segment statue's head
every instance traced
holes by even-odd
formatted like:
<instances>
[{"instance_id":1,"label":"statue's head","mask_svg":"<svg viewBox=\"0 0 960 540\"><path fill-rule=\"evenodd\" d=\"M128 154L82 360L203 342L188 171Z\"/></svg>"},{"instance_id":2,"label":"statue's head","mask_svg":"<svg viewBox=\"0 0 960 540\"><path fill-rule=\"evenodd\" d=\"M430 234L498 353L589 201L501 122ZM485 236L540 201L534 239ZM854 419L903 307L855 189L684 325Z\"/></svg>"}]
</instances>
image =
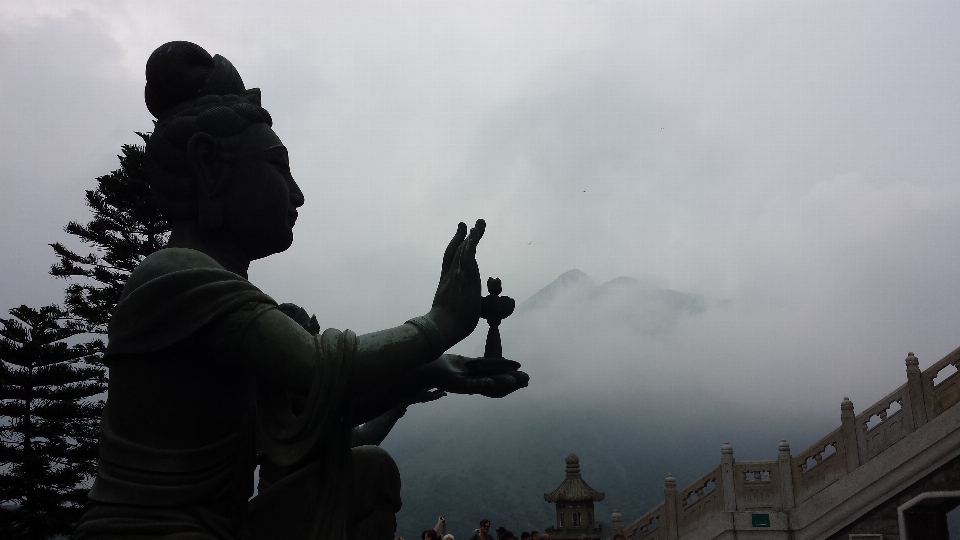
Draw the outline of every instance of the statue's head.
<instances>
[{"instance_id":1,"label":"statue's head","mask_svg":"<svg viewBox=\"0 0 960 540\"><path fill-rule=\"evenodd\" d=\"M157 48L149 58L146 68L145 103L157 120L154 131L147 143L145 155L148 177L155 200L167 219L174 223L196 221L202 228L241 246L252 260L285 250L292 241L292 229L297 207L303 205L303 196L290 173L286 149L272 129L272 117L261 106L259 89L246 89L238 72L228 60L220 55L212 56L196 44L185 42L169 42Z\"/></svg>"}]
</instances>

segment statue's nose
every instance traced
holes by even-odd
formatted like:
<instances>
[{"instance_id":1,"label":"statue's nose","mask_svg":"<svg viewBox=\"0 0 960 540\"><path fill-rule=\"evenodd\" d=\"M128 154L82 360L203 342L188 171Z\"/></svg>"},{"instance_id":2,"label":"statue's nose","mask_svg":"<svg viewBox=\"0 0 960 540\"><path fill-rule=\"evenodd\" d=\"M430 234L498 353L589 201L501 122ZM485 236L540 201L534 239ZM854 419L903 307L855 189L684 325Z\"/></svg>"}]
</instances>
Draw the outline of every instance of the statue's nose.
<instances>
[{"instance_id":1,"label":"statue's nose","mask_svg":"<svg viewBox=\"0 0 960 540\"><path fill-rule=\"evenodd\" d=\"M290 201L296 209L304 205L305 201L304 195L295 180L291 179L289 180L290 184Z\"/></svg>"}]
</instances>

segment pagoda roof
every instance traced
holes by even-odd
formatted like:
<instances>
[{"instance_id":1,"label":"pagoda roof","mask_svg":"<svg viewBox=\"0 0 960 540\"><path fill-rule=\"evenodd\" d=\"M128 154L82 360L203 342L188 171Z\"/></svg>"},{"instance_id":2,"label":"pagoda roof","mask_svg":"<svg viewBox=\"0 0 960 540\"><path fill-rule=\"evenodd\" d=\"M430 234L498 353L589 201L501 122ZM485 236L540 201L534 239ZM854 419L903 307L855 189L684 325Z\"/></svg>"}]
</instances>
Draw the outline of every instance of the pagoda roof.
<instances>
[{"instance_id":1,"label":"pagoda roof","mask_svg":"<svg viewBox=\"0 0 960 540\"><path fill-rule=\"evenodd\" d=\"M580 473L579 458L574 454L569 454L566 459L566 477L562 483L554 490L548 494L544 494L544 500L548 502L561 502L602 501L605 497L605 493L597 491L590 487L582 478Z\"/></svg>"}]
</instances>

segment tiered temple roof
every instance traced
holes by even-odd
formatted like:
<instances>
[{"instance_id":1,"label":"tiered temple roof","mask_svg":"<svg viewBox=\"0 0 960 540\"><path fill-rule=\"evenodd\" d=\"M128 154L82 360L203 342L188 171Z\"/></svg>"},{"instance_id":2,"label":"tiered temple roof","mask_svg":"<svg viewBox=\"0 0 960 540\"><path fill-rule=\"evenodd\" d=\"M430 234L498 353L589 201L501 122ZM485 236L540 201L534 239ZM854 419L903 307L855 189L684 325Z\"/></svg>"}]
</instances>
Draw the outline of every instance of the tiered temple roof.
<instances>
[{"instance_id":1,"label":"tiered temple roof","mask_svg":"<svg viewBox=\"0 0 960 540\"><path fill-rule=\"evenodd\" d=\"M548 494L544 494L544 500L548 502L559 502L602 501L605 497L605 493L597 491L590 487L582 478L580 473L579 458L574 454L569 454L566 459L566 479L554 490Z\"/></svg>"}]
</instances>

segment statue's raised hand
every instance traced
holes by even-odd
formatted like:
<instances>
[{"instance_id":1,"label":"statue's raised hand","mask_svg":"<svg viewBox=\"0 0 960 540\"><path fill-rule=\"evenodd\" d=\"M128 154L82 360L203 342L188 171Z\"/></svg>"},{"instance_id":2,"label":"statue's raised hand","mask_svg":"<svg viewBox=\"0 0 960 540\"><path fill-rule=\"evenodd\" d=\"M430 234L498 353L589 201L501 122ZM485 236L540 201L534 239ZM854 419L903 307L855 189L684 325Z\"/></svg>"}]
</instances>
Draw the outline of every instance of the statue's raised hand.
<instances>
[{"instance_id":1,"label":"statue's raised hand","mask_svg":"<svg viewBox=\"0 0 960 540\"><path fill-rule=\"evenodd\" d=\"M494 398L500 398L528 385L529 375L519 370L520 364L514 361L504 359L470 358L458 355L444 354L439 358L425 365L423 369L427 377L425 382L430 386L445 392L461 394L479 394Z\"/></svg>"},{"instance_id":2,"label":"statue's raised hand","mask_svg":"<svg viewBox=\"0 0 960 540\"><path fill-rule=\"evenodd\" d=\"M485 231L485 223L481 218L467 234L467 226L461 222L455 235L446 248L443 260L440 280L431 309L426 317L438 330L436 337L431 336L435 348L439 354L471 334L477 326L480 317L481 289L480 273L476 260L476 248Z\"/></svg>"}]
</instances>

